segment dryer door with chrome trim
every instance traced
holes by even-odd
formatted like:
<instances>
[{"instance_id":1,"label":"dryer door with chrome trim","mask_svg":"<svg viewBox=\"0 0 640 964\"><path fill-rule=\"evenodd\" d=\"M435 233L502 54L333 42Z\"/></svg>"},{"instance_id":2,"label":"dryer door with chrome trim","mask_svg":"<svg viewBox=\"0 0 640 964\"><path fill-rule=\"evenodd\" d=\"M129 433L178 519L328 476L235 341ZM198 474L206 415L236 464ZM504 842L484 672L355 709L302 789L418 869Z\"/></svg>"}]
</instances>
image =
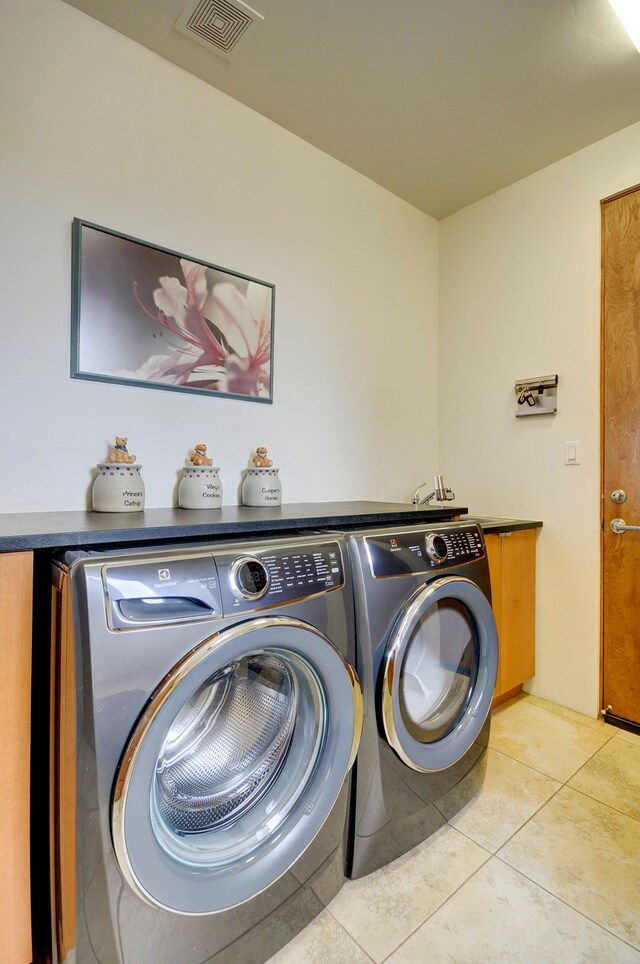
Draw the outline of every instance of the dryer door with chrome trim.
<instances>
[{"instance_id":1,"label":"dryer door with chrome trim","mask_svg":"<svg viewBox=\"0 0 640 964\"><path fill-rule=\"evenodd\" d=\"M249 620L210 637L184 658L157 687L132 734L121 761L112 802L112 834L118 862L125 878L141 898L157 907L183 914L205 914L226 910L255 896L284 874L311 843L331 811L355 756L362 723L362 698L356 674L327 637L303 621L285 617L266 617Z\"/></svg>"},{"instance_id":2,"label":"dryer door with chrome trim","mask_svg":"<svg viewBox=\"0 0 640 964\"><path fill-rule=\"evenodd\" d=\"M490 604L476 584L463 577L450 576L437 579L418 589L398 615L388 639L383 663L379 704L382 726L388 741L403 762L415 770L429 772L441 770L456 763L474 743L490 711L497 671L498 647L496 624Z\"/></svg>"}]
</instances>

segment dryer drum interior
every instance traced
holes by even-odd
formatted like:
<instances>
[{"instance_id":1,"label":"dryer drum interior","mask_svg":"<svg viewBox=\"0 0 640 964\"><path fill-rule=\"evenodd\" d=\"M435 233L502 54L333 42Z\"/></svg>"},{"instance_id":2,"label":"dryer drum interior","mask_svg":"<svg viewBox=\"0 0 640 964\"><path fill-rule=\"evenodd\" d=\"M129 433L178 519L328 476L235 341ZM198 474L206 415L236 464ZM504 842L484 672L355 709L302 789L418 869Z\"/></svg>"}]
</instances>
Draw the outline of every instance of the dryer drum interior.
<instances>
[{"instance_id":1,"label":"dryer drum interior","mask_svg":"<svg viewBox=\"0 0 640 964\"><path fill-rule=\"evenodd\" d=\"M422 744L439 740L455 727L466 709L477 679L480 655L478 634L473 617L465 605L456 599L446 598L432 604L418 616L407 643L401 667L398 692L400 712L408 733Z\"/></svg>"}]
</instances>

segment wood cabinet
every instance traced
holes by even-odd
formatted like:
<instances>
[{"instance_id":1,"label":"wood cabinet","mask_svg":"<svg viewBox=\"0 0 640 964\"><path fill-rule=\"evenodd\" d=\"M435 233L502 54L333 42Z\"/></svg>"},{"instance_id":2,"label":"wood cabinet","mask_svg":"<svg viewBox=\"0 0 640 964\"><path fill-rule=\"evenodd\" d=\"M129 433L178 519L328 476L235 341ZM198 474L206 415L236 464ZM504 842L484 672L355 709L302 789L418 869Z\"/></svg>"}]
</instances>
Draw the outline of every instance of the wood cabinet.
<instances>
[{"instance_id":1,"label":"wood cabinet","mask_svg":"<svg viewBox=\"0 0 640 964\"><path fill-rule=\"evenodd\" d=\"M508 698L520 690L523 683L535 674L535 614L536 528L501 533L484 533L490 570L492 590L492 605L497 623L499 644L499 662L494 704Z\"/></svg>"},{"instance_id":2,"label":"wood cabinet","mask_svg":"<svg viewBox=\"0 0 640 964\"><path fill-rule=\"evenodd\" d=\"M32 960L30 878L30 737L33 557L31 552L0 553L0 602L2 670L0 674L0 732L2 736L3 764L2 769L3 791L0 797L0 932L2 936L2 961L6 964L27 964Z\"/></svg>"}]
</instances>

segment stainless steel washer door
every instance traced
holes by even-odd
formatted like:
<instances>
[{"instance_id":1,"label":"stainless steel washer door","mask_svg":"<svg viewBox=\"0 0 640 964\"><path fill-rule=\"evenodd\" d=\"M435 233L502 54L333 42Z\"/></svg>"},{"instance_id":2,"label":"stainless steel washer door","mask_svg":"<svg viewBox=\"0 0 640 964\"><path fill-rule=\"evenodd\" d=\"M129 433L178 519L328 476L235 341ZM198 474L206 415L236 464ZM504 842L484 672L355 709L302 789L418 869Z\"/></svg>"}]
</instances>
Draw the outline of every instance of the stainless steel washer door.
<instances>
[{"instance_id":1,"label":"stainless steel washer door","mask_svg":"<svg viewBox=\"0 0 640 964\"><path fill-rule=\"evenodd\" d=\"M124 752L112 797L112 832L115 851L122 873L139 896L153 905L182 914L205 914L226 910L255 896L286 872L310 844L331 811L357 750L362 722L362 697L357 677L330 640L308 624L291 618L267 617L247 621L205 640L168 674L152 696Z\"/></svg>"},{"instance_id":2,"label":"stainless steel washer door","mask_svg":"<svg viewBox=\"0 0 640 964\"><path fill-rule=\"evenodd\" d=\"M497 674L498 648L496 624L489 602L480 589L468 579L450 576L438 579L418 589L398 616L389 637L382 668L380 710L386 738L403 762L413 769L424 772L439 771L456 763L474 743L489 713Z\"/></svg>"}]
</instances>

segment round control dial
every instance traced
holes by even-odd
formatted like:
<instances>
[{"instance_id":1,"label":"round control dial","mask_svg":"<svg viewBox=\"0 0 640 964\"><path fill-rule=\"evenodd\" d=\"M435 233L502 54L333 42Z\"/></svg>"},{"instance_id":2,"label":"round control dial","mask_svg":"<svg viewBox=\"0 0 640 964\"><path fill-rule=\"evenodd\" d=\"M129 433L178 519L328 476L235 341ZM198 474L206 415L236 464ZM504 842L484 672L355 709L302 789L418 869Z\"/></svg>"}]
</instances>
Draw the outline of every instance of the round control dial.
<instances>
[{"instance_id":1,"label":"round control dial","mask_svg":"<svg viewBox=\"0 0 640 964\"><path fill-rule=\"evenodd\" d=\"M435 562L440 563L444 562L447 558L448 551L446 542L442 536L437 534L429 534L426 538L426 551L429 558Z\"/></svg>"},{"instance_id":2,"label":"round control dial","mask_svg":"<svg viewBox=\"0 0 640 964\"><path fill-rule=\"evenodd\" d=\"M255 600L261 598L267 591L269 587L269 576L265 566L257 557L244 556L236 559L232 564L230 576L231 586L235 595L241 598Z\"/></svg>"}]
</instances>

